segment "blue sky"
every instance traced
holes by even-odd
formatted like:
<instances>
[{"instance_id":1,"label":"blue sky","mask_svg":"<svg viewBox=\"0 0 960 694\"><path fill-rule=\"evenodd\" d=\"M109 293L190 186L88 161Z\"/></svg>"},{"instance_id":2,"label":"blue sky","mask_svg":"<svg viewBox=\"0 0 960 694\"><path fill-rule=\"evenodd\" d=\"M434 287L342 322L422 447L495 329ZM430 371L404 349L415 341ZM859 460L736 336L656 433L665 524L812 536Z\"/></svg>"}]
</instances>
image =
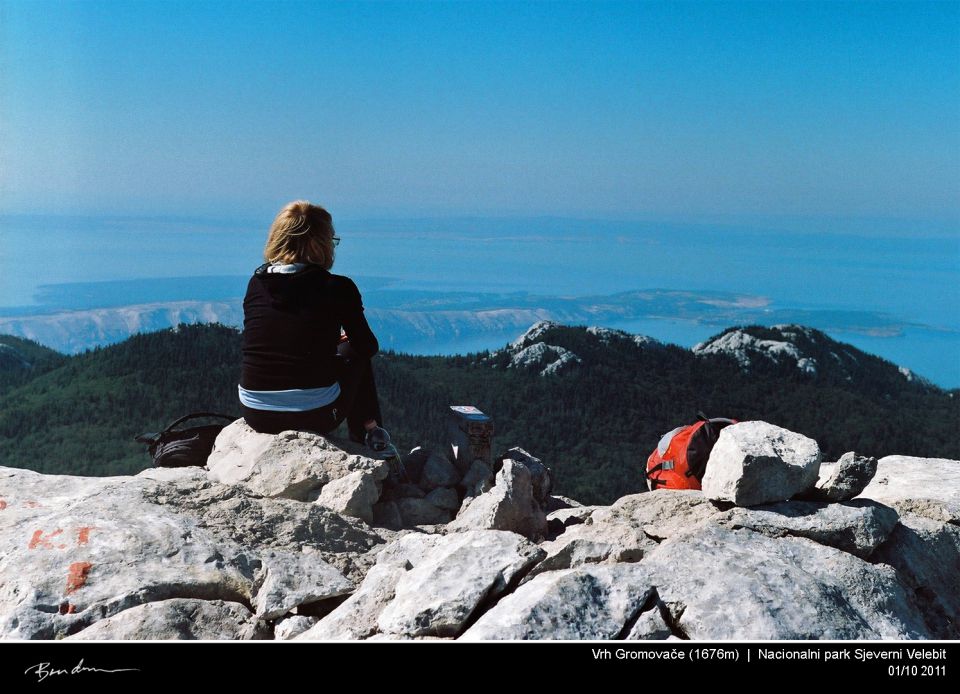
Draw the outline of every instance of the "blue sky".
<instances>
[{"instance_id":1,"label":"blue sky","mask_svg":"<svg viewBox=\"0 0 960 694\"><path fill-rule=\"evenodd\" d=\"M302 196L329 207L336 217L461 215L558 216L686 221L837 221L954 234L960 229L960 3L534 3L28 2L0 0L0 212L183 215L271 215L285 201Z\"/></svg>"}]
</instances>

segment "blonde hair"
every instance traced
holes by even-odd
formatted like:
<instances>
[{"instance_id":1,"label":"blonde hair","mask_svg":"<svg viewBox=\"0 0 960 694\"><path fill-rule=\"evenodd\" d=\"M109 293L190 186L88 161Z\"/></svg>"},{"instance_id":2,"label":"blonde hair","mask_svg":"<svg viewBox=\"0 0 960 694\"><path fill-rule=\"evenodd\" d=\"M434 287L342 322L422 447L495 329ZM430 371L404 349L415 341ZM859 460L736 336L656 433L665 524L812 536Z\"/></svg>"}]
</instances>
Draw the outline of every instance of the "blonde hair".
<instances>
[{"instance_id":1,"label":"blonde hair","mask_svg":"<svg viewBox=\"0 0 960 694\"><path fill-rule=\"evenodd\" d=\"M271 225L264 251L264 259L270 263L286 263L305 262L319 265L328 270L332 267L334 259L333 227L331 214L323 208L303 200L288 203L278 214Z\"/></svg>"}]
</instances>

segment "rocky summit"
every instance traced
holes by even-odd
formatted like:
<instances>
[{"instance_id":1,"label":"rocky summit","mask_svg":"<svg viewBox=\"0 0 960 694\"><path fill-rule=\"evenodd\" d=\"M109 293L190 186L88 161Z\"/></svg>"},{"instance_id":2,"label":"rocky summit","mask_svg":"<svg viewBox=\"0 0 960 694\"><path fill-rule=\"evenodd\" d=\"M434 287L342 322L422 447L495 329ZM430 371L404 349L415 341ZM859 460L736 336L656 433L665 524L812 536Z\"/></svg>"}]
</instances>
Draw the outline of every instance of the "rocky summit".
<instances>
[{"instance_id":1,"label":"rocky summit","mask_svg":"<svg viewBox=\"0 0 960 694\"><path fill-rule=\"evenodd\" d=\"M354 443L306 432L260 435L240 420L223 429L205 467L151 469L132 476L86 477L45 474L0 466L0 639L258 639L295 640L690 639L960 639L960 461L895 455L876 459L849 453L836 461L823 461L817 442L767 422L743 422L724 428L709 461L702 490L638 490L608 506L586 506L553 493L549 462L518 446L486 459L418 447L398 460L375 460Z\"/></svg>"}]
</instances>

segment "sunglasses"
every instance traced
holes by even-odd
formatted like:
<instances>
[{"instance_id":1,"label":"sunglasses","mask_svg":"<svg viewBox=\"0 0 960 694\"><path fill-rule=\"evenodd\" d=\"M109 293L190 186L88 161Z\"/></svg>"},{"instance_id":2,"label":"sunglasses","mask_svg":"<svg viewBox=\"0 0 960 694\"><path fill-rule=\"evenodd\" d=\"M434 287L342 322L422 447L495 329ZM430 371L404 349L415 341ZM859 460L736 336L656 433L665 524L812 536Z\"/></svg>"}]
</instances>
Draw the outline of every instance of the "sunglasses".
<instances>
[{"instance_id":1,"label":"sunglasses","mask_svg":"<svg viewBox=\"0 0 960 694\"><path fill-rule=\"evenodd\" d=\"M340 237L334 236L332 236L332 239L334 247L338 246L340 242Z\"/></svg>"}]
</instances>

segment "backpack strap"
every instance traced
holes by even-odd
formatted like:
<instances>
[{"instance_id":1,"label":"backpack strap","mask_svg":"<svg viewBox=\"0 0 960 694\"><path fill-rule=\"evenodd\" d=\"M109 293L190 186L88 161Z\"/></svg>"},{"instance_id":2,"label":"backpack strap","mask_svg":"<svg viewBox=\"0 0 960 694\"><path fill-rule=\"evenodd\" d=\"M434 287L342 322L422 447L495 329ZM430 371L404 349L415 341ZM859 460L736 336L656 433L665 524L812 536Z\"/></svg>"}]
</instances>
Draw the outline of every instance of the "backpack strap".
<instances>
[{"instance_id":1,"label":"backpack strap","mask_svg":"<svg viewBox=\"0 0 960 694\"><path fill-rule=\"evenodd\" d=\"M199 412L186 415L178 419L164 429L162 433L167 433L180 424L190 419L196 418L209 417L221 418L232 422L238 418L236 417L219 413L205 412Z\"/></svg>"}]
</instances>

